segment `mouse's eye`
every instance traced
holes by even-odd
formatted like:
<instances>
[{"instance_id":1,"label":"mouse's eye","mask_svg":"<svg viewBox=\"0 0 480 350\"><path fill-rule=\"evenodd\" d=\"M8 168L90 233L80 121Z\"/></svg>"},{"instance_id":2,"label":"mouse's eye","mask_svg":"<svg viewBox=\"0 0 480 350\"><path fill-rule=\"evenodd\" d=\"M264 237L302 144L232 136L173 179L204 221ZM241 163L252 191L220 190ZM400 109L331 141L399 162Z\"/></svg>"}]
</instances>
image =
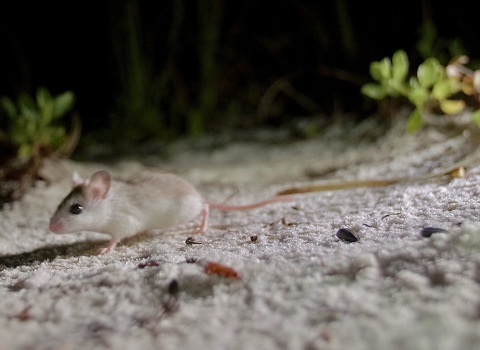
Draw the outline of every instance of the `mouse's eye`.
<instances>
[{"instance_id":1,"label":"mouse's eye","mask_svg":"<svg viewBox=\"0 0 480 350\"><path fill-rule=\"evenodd\" d=\"M70 213L76 215L81 214L83 210L83 207L79 204L78 203L71 205L71 206L69 210Z\"/></svg>"}]
</instances>

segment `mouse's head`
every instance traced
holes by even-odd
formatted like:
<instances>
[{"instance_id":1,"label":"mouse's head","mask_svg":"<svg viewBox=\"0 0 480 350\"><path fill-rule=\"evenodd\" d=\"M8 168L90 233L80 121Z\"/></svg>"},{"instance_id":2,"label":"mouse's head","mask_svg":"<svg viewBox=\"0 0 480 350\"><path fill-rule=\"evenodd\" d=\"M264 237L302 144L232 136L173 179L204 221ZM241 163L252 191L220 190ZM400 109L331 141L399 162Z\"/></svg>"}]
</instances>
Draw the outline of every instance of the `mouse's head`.
<instances>
[{"instance_id":1,"label":"mouse's head","mask_svg":"<svg viewBox=\"0 0 480 350\"><path fill-rule=\"evenodd\" d=\"M111 177L109 172L105 171L98 171L92 175L89 180L83 180L75 173L73 178L74 186L71 191L60 204L50 221L49 230L55 233L71 233L86 230L95 231L99 229L106 218L106 209L105 200L109 191L111 183Z\"/></svg>"}]
</instances>

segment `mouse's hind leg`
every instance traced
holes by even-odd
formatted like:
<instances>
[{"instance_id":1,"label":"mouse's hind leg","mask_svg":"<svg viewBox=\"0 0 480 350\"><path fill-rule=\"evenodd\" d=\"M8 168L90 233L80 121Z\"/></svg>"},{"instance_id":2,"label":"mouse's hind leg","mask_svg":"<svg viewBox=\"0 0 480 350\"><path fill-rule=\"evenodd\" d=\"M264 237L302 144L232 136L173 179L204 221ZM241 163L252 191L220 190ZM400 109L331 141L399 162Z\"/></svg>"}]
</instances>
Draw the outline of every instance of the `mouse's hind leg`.
<instances>
[{"instance_id":1,"label":"mouse's hind leg","mask_svg":"<svg viewBox=\"0 0 480 350\"><path fill-rule=\"evenodd\" d=\"M206 229L208 225L209 209L209 204L205 203L204 203L201 211L202 217L202 219L200 225L197 229L195 229L193 233L196 234L205 232Z\"/></svg>"}]
</instances>

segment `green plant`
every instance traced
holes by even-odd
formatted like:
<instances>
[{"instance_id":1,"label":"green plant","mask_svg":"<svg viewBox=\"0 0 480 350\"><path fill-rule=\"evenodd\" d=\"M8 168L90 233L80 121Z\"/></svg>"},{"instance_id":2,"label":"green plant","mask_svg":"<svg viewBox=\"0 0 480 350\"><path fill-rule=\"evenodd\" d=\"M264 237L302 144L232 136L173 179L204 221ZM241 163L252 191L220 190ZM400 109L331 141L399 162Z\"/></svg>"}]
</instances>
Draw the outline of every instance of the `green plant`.
<instances>
[{"instance_id":1,"label":"green plant","mask_svg":"<svg viewBox=\"0 0 480 350\"><path fill-rule=\"evenodd\" d=\"M58 149L67 139L65 127L58 124L58 120L74 107L75 97L72 91L67 91L57 96L53 97L45 87L38 87L36 94L36 100L26 94L20 94L16 103L6 96L0 97L0 105L6 113L9 118L7 122L7 132L9 141L18 148L18 157L23 160L28 160L35 156L39 156L42 150Z\"/></svg>"},{"instance_id":2,"label":"green plant","mask_svg":"<svg viewBox=\"0 0 480 350\"><path fill-rule=\"evenodd\" d=\"M370 74L377 83L368 83L362 86L361 92L372 99L381 100L387 97L397 98L403 96L407 98L415 107L407 122L407 131L414 132L423 125L423 113L438 106L443 113L452 115L461 112L466 106L465 100L459 99L453 99L454 95L462 92L466 95L474 95L477 99L480 91L480 71L473 71L464 66L468 61L468 57L460 56L451 61L446 67L442 66L436 58L428 58L419 66L415 75L408 78L410 67L408 57L403 50L396 51L392 58L387 57L378 62L372 62L370 66ZM472 121L478 123L480 119L480 111L475 111L472 116Z\"/></svg>"}]
</instances>

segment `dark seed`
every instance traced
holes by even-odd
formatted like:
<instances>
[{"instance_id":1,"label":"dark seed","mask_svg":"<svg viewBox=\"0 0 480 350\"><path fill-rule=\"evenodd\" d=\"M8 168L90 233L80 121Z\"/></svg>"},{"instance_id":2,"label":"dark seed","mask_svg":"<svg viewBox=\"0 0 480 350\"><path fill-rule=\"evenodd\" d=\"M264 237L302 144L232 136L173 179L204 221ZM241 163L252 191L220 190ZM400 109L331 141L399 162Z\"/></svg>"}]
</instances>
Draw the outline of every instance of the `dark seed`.
<instances>
[{"instance_id":1,"label":"dark seed","mask_svg":"<svg viewBox=\"0 0 480 350\"><path fill-rule=\"evenodd\" d=\"M193 237L188 237L185 242L188 245L199 244L203 244L200 242L195 241Z\"/></svg>"},{"instance_id":2,"label":"dark seed","mask_svg":"<svg viewBox=\"0 0 480 350\"><path fill-rule=\"evenodd\" d=\"M255 236L251 236L250 238L252 242L253 242L257 241L258 237L257 235L253 235Z\"/></svg>"},{"instance_id":3,"label":"dark seed","mask_svg":"<svg viewBox=\"0 0 480 350\"><path fill-rule=\"evenodd\" d=\"M168 293L173 296L176 296L179 292L179 285L177 280L175 279L173 279L170 283L168 289Z\"/></svg>"},{"instance_id":4,"label":"dark seed","mask_svg":"<svg viewBox=\"0 0 480 350\"><path fill-rule=\"evenodd\" d=\"M431 227L424 227L420 232L421 236L428 238L429 237L433 234L436 233L445 233L448 231L446 230L441 228Z\"/></svg>"},{"instance_id":5,"label":"dark seed","mask_svg":"<svg viewBox=\"0 0 480 350\"><path fill-rule=\"evenodd\" d=\"M355 242L359 241L359 238L355 232L349 229L345 228L342 228L337 231L336 235L338 238L347 242Z\"/></svg>"}]
</instances>

